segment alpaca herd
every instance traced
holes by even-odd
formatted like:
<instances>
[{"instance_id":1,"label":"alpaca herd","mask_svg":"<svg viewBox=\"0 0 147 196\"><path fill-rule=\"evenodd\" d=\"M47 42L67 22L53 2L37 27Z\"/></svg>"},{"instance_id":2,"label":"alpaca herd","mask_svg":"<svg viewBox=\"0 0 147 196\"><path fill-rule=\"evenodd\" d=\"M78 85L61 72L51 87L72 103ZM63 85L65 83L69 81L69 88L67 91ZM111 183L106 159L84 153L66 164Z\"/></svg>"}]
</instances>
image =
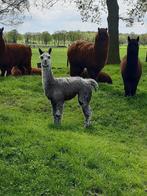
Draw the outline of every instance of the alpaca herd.
<instances>
[{"instance_id":1,"label":"alpaca herd","mask_svg":"<svg viewBox=\"0 0 147 196\"><path fill-rule=\"evenodd\" d=\"M31 75L36 74L42 75L42 81L44 92L46 96L51 102L54 120L54 124L60 125L63 111L64 102L73 98L78 95L78 101L82 109L85 119L85 127L88 127L90 125L91 115L90 102L93 90L96 90L98 86L98 82L104 82L112 84L112 80L109 75L101 71L107 62L107 59L109 47L109 35L107 29L103 28L98 28L98 31L96 35L94 44L86 41L77 41L72 44L68 47L67 54L67 66L70 62L70 77L60 78L54 78L51 68L51 48L49 48L48 52L44 52L39 48L40 57L41 61L41 68L31 68L31 60L32 52L30 47L20 44L8 44L4 42L3 36L3 32L4 28L0 28L0 64L1 76L8 75L19 76L27 74ZM127 54L122 60L120 64L121 73L124 85L125 96L133 96L136 94L137 86L141 77L142 71L142 67L138 57L139 49L139 37L136 39L131 39L128 36L128 41Z\"/></svg>"}]
</instances>

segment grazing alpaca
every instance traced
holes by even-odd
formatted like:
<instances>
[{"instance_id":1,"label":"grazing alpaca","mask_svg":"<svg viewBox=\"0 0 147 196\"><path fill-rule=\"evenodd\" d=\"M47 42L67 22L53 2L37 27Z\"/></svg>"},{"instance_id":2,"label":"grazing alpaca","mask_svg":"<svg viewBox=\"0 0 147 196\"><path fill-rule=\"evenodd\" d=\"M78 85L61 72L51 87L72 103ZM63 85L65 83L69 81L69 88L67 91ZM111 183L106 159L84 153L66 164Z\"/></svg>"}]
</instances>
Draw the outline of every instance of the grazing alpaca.
<instances>
[{"instance_id":1,"label":"grazing alpaca","mask_svg":"<svg viewBox=\"0 0 147 196\"><path fill-rule=\"evenodd\" d=\"M57 78L54 78L54 77L51 70L51 55L50 57L51 52L51 48L50 47L48 52L43 52L40 48L39 50L41 61L42 77L42 81L45 94L47 97L51 102L53 111L54 121L55 124L60 124L61 122L62 113L63 109L64 102L71 99L77 95L78 95L78 99L79 103L82 108L85 118L85 125L87 128L90 124L91 114L89 103L91 99L92 94L92 90L95 89L95 91L98 84L92 79L84 79L80 77Z\"/></svg>"},{"instance_id":2,"label":"grazing alpaca","mask_svg":"<svg viewBox=\"0 0 147 196\"><path fill-rule=\"evenodd\" d=\"M11 70L13 66L15 66L19 69L20 69L22 73L23 75L26 71L27 73L25 74L30 74L31 72L31 58L32 54L31 49L29 46L26 46L22 44L5 44L3 37L3 32L4 28L1 28L0 31L0 63L1 75L4 76L6 71L8 76L10 73L11 75Z\"/></svg>"},{"instance_id":3,"label":"grazing alpaca","mask_svg":"<svg viewBox=\"0 0 147 196\"><path fill-rule=\"evenodd\" d=\"M124 84L125 96L134 96L136 93L137 86L141 76L142 72L142 67L138 57L139 50L139 46L138 41L139 43L139 37L136 39L130 39L130 37L128 37L128 43L127 52L127 56L125 56L121 62L120 67L121 65L121 72Z\"/></svg>"},{"instance_id":4,"label":"grazing alpaca","mask_svg":"<svg viewBox=\"0 0 147 196\"><path fill-rule=\"evenodd\" d=\"M95 79L97 76L97 75L102 69L106 63L108 54L109 42L109 36L107 30L107 28L98 28L98 32L96 35L94 44L86 41L78 41L69 46L67 54L68 58L68 60L70 63L70 75L73 76L80 76L84 69L85 68L87 68L88 73L90 77L91 78Z\"/></svg>"}]
</instances>

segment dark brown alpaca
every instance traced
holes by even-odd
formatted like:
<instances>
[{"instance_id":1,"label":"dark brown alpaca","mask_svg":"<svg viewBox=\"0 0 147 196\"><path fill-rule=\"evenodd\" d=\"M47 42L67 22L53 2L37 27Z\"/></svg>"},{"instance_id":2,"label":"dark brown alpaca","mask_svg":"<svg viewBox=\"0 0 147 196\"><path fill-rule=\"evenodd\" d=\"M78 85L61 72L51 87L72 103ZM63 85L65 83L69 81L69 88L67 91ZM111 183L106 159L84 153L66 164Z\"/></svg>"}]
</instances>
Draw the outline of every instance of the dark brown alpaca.
<instances>
[{"instance_id":1,"label":"dark brown alpaca","mask_svg":"<svg viewBox=\"0 0 147 196\"><path fill-rule=\"evenodd\" d=\"M107 59L109 44L109 36L106 28L98 28L98 32L96 35L94 44L86 41L78 41L69 46L67 54L69 63L70 63L70 75L73 76L80 76L84 69L85 68L87 68L88 73L90 77L91 78L95 79L97 76L97 75L102 69L106 63Z\"/></svg>"},{"instance_id":2,"label":"dark brown alpaca","mask_svg":"<svg viewBox=\"0 0 147 196\"><path fill-rule=\"evenodd\" d=\"M8 76L10 73L11 75L11 70L13 66L15 66L19 69L21 70L22 74L30 74L31 72L31 58L32 54L31 49L29 46L26 46L22 44L5 44L3 37L3 32L4 28L0 29L0 63L1 75L4 76L6 71Z\"/></svg>"},{"instance_id":3,"label":"dark brown alpaca","mask_svg":"<svg viewBox=\"0 0 147 196\"><path fill-rule=\"evenodd\" d=\"M20 76L24 75L20 69L16 66L14 66L11 70L11 75L16 76ZM41 75L41 68L31 68L31 75Z\"/></svg>"},{"instance_id":4,"label":"dark brown alpaca","mask_svg":"<svg viewBox=\"0 0 147 196\"><path fill-rule=\"evenodd\" d=\"M125 96L134 96L136 94L137 86L141 76L142 72L142 67L138 57L139 49L139 37L136 39L130 39L130 37L128 37L128 41L127 54L122 60L120 65L121 67L121 72L124 84Z\"/></svg>"},{"instance_id":5,"label":"dark brown alpaca","mask_svg":"<svg viewBox=\"0 0 147 196\"><path fill-rule=\"evenodd\" d=\"M103 72L99 72L96 77L95 80L98 82L112 84L112 79L111 78L107 73ZM88 73L86 68L84 68L84 69L80 76L84 78L89 78L90 77Z\"/></svg>"},{"instance_id":6,"label":"dark brown alpaca","mask_svg":"<svg viewBox=\"0 0 147 196\"><path fill-rule=\"evenodd\" d=\"M41 68L32 68L31 71L31 75L41 75Z\"/></svg>"},{"instance_id":7,"label":"dark brown alpaca","mask_svg":"<svg viewBox=\"0 0 147 196\"><path fill-rule=\"evenodd\" d=\"M106 83L111 84L112 84L112 79L111 78L107 73L103 72L99 72L97 77L96 80L98 82Z\"/></svg>"},{"instance_id":8,"label":"dark brown alpaca","mask_svg":"<svg viewBox=\"0 0 147 196\"><path fill-rule=\"evenodd\" d=\"M21 76L22 74L21 70L19 69L15 66L11 69L11 75L16 76Z\"/></svg>"}]
</instances>

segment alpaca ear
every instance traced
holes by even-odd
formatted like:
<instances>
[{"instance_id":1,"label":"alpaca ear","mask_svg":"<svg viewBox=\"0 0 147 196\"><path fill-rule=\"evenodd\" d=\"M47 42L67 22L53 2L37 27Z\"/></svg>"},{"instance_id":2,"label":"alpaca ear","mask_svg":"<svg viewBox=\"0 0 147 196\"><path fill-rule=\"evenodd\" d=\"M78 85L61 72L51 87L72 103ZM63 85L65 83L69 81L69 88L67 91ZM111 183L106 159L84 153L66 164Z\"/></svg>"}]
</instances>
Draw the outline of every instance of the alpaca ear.
<instances>
[{"instance_id":1,"label":"alpaca ear","mask_svg":"<svg viewBox=\"0 0 147 196\"><path fill-rule=\"evenodd\" d=\"M2 32L4 29L4 27L2 27Z\"/></svg>"},{"instance_id":2,"label":"alpaca ear","mask_svg":"<svg viewBox=\"0 0 147 196\"><path fill-rule=\"evenodd\" d=\"M100 31L100 28L98 26L98 31Z\"/></svg>"},{"instance_id":3,"label":"alpaca ear","mask_svg":"<svg viewBox=\"0 0 147 196\"><path fill-rule=\"evenodd\" d=\"M39 47L39 52L41 56L43 53L43 52Z\"/></svg>"},{"instance_id":4,"label":"alpaca ear","mask_svg":"<svg viewBox=\"0 0 147 196\"><path fill-rule=\"evenodd\" d=\"M137 42L139 42L139 35L137 38Z\"/></svg>"},{"instance_id":5,"label":"alpaca ear","mask_svg":"<svg viewBox=\"0 0 147 196\"><path fill-rule=\"evenodd\" d=\"M52 48L49 48L48 53L51 54Z\"/></svg>"},{"instance_id":6,"label":"alpaca ear","mask_svg":"<svg viewBox=\"0 0 147 196\"><path fill-rule=\"evenodd\" d=\"M128 42L130 42L130 40L131 40L129 36L128 37Z\"/></svg>"}]
</instances>

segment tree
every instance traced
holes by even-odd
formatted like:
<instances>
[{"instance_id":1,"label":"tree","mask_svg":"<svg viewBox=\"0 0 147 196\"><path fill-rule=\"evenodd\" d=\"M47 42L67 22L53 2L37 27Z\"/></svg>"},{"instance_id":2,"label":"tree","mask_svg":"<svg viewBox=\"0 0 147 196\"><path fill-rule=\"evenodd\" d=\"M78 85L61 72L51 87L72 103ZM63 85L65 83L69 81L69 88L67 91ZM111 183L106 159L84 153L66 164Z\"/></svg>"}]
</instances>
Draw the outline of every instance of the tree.
<instances>
[{"instance_id":1,"label":"tree","mask_svg":"<svg viewBox=\"0 0 147 196\"><path fill-rule=\"evenodd\" d=\"M108 18L107 16L108 25L110 40L109 50L108 59L108 63L111 64L119 63L120 62L119 45L119 7L117 1L118 0L113 0L113 2L109 0L106 0L108 11Z\"/></svg>"},{"instance_id":2,"label":"tree","mask_svg":"<svg viewBox=\"0 0 147 196\"><path fill-rule=\"evenodd\" d=\"M122 44L126 44L127 42L127 34L119 34L119 43Z\"/></svg>"},{"instance_id":3,"label":"tree","mask_svg":"<svg viewBox=\"0 0 147 196\"><path fill-rule=\"evenodd\" d=\"M19 23L22 23L25 15L24 11L29 9L29 0L0 0L0 22L1 24L10 25L15 25Z\"/></svg>"},{"instance_id":4,"label":"tree","mask_svg":"<svg viewBox=\"0 0 147 196\"><path fill-rule=\"evenodd\" d=\"M128 7L125 16L119 16L119 9L118 0L86 0L88 1L82 0L77 0L75 1L81 14L82 18L83 21L87 21L89 18L93 22L99 23L101 14L102 11L106 11L107 9L108 15L107 19L108 23L108 27L110 38L110 45L108 59L108 63L113 64L118 63L120 62L119 47L119 19L126 21L128 25L132 25L135 21L142 22L144 16L147 9L147 5L146 0L136 0L136 2L135 2L131 0L123 0L124 3L127 3Z\"/></svg>"},{"instance_id":5,"label":"tree","mask_svg":"<svg viewBox=\"0 0 147 196\"><path fill-rule=\"evenodd\" d=\"M32 33L28 32L24 34L25 43L28 44L30 43L31 38L31 34Z\"/></svg>"},{"instance_id":6,"label":"tree","mask_svg":"<svg viewBox=\"0 0 147 196\"><path fill-rule=\"evenodd\" d=\"M44 44L47 45L48 43L51 39L51 38L50 34L46 31L44 32L42 32L41 37Z\"/></svg>"},{"instance_id":7,"label":"tree","mask_svg":"<svg viewBox=\"0 0 147 196\"><path fill-rule=\"evenodd\" d=\"M136 1L128 0L122 0L124 3L128 5L128 9L126 10L125 15L121 16L119 14L119 7L118 0L74 0L74 1L80 12L83 21L84 21L90 20L95 23L99 23L100 21L102 12L104 11L108 13L108 17L107 19L108 23L108 27L110 38L110 46L109 50L108 63L112 63L112 64L121 62L120 61L119 48L119 19L126 21L128 25L132 25L135 21L142 22L145 14L147 10L147 5L146 0L134 0ZM39 2L41 6L41 2L46 2L43 6L47 8L51 7L58 2L60 1L58 0L40 0ZM67 0L63 1L64 2Z\"/></svg>"},{"instance_id":8,"label":"tree","mask_svg":"<svg viewBox=\"0 0 147 196\"><path fill-rule=\"evenodd\" d=\"M67 35L67 37L70 42L75 42L73 41L77 40L81 39L81 32L79 31L69 31Z\"/></svg>"},{"instance_id":9,"label":"tree","mask_svg":"<svg viewBox=\"0 0 147 196\"><path fill-rule=\"evenodd\" d=\"M8 32L6 36L7 37L7 41L13 43L17 43L18 35L19 35L16 29L12 29L14 30Z\"/></svg>"}]
</instances>

